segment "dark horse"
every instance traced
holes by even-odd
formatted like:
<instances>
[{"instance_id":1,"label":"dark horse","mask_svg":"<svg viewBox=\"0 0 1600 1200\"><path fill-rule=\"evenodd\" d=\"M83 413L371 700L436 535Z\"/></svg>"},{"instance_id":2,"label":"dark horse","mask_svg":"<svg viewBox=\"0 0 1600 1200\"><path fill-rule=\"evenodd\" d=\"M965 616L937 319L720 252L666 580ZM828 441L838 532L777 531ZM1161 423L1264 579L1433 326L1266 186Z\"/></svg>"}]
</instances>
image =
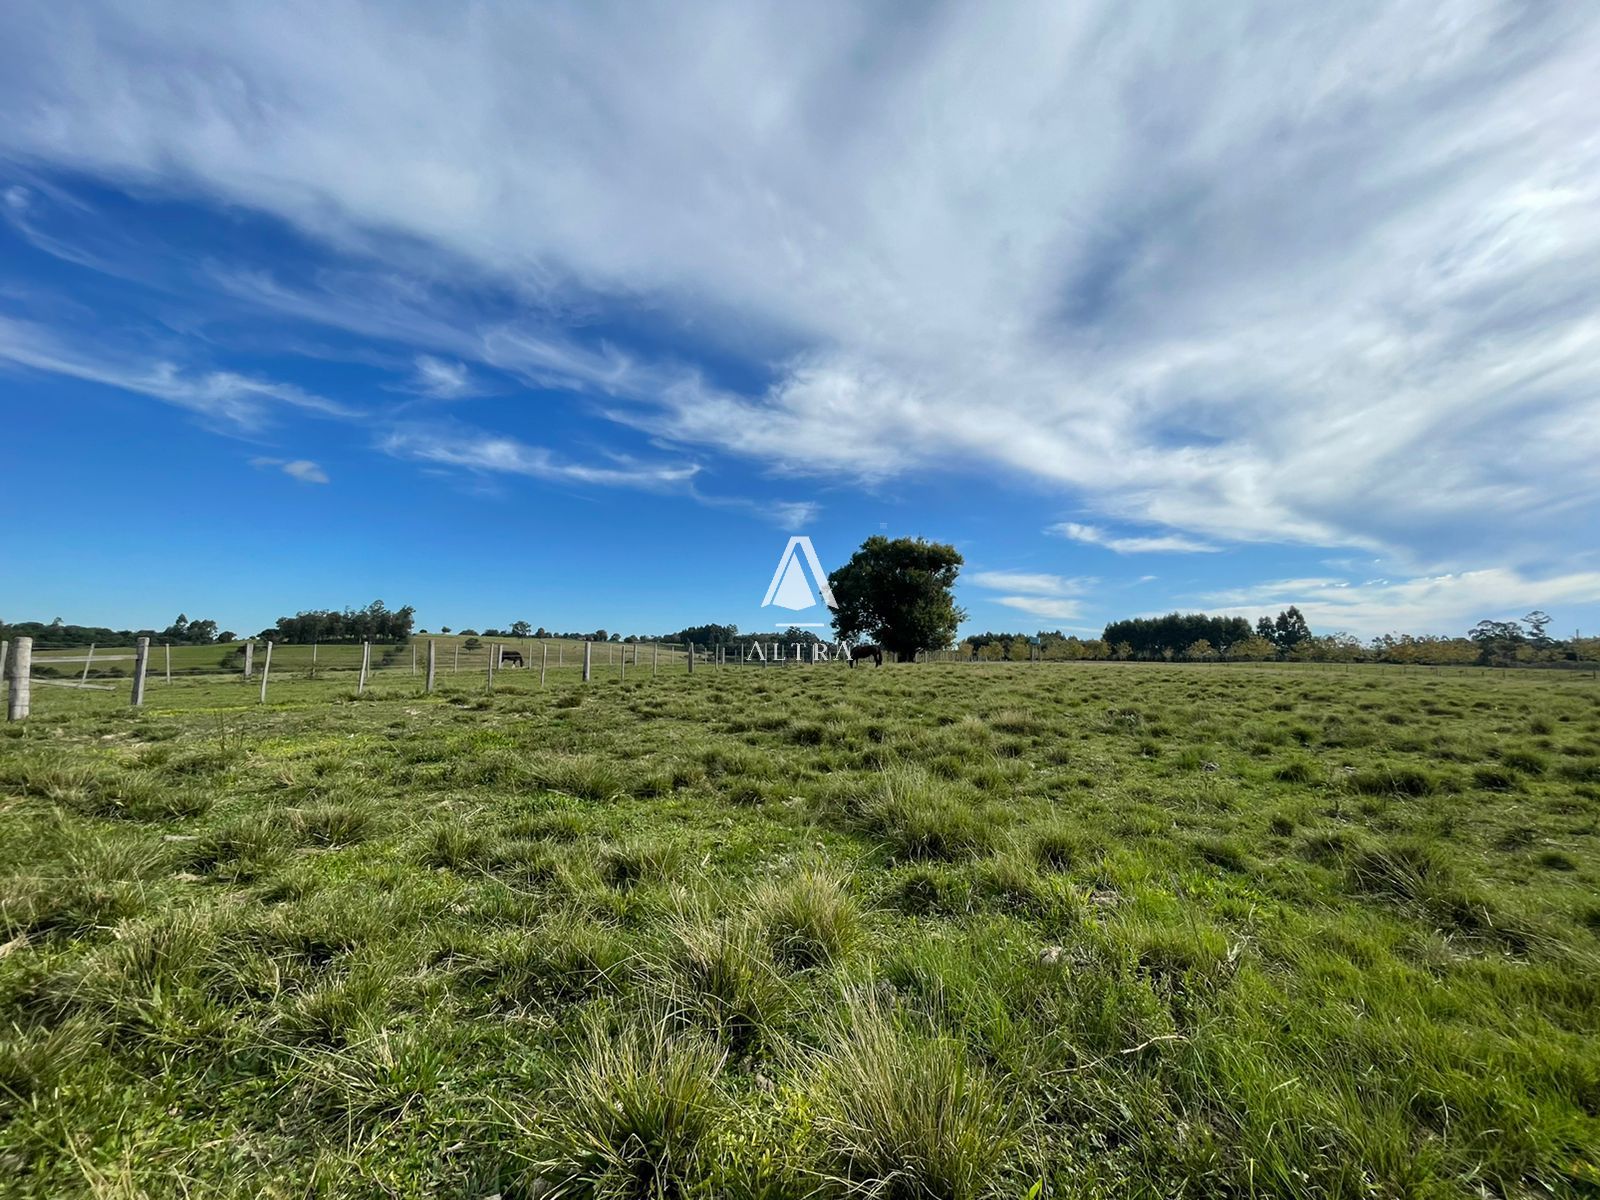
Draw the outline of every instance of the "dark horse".
<instances>
[{"instance_id":1,"label":"dark horse","mask_svg":"<svg viewBox=\"0 0 1600 1200\"><path fill-rule=\"evenodd\" d=\"M883 663L883 651L880 646L872 644L864 644L851 647L850 652L850 667L853 668L858 660L869 658L873 659L876 666L882 667Z\"/></svg>"},{"instance_id":2,"label":"dark horse","mask_svg":"<svg viewBox=\"0 0 1600 1200\"><path fill-rule=\"evenodd\" d=\"M520 651L514 650L502 650L500 658L500 666L503 667L515 665L519 667L525 666L524 658Z\"/></svg>"}]
</instances>

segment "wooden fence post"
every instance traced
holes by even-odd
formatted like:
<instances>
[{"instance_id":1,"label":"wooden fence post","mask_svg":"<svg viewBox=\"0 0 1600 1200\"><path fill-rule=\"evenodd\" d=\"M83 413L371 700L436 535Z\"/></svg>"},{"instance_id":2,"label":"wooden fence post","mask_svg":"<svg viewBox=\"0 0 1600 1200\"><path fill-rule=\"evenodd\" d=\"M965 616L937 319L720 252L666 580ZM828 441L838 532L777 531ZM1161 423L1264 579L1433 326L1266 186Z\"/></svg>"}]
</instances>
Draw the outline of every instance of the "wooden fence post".
<instances>
[{"instance_id":1,"label":"wooden fence post","mask_svg":"<svg viewBox=\"0 0 1600 1200\"><path fill-rule=\"evenodd\" d=\"M694 654L695 648L693 642L686 643L686 654L688 674L692 675L694 664Z\"/></svg>"},{"instance_id":2,"label":"wooden fence post","mask_svg":"<svg viewBox=\"0 0 1600 1200\"><path fill-rule=\"evenodd\" d=\"M7 678L6 673L6 669L9 653L10 644L9 640L0 639L0 688L4 688Z\"/></svg>"},{"instance_id":3,"label":"wooden fence post","mask_svg":"<svg viewBox=\"0 0 1600 1200\"><path fill-rule=\"evenodd\" d=\"M131 705L136 708L142 705L144 697L147 664L150 640L148 636L141 636L137 640L131 699Z\"/></svg>"},{"instance_id":4,"label":"wooden fence post","mask_svg":"<svg viewBox=\"0 0 1600 1200\"><path fill-rule=\"evenodd\" d=\"M659 642L652 642L653 649L652 656L652 678L656 677L659 661Z\"/></svg>"},{"instance_id":5,"label":"wooden fence post","mask_svg":"<svg viewBox=\"0 0 1600 1200\"><path fill-rule=\"evenodd\" d=\"M586 683L591 680L592 662L592 643L586 640L584 646L584 654L582 672L582 681Z\"/></svg>"},{"instance_id":6,"label":"wooden fence post","mask_svg":"<svg viewBox=\"0 0 1600 1200\"><path fill-rule=\"evenodd\" d=\"M417 649L414 640L411 645L411 673L414 677L417 673Z\"/></svg>"},{"instance_id":7,"label":"wooden fence post","mask_svg":"<svg viewBox=\"0 0 1600 1200\"><path fill-rule=\"evenodd\" d=\"M545 685L548 662L548 642L541 642L541 661L540 684L541 688Z\"/></svg>"},{"instance_id":8,"label":"wooden fence post","mask_svg":"<svg viewBox=\"0 0 1600 1200\"><path fill-rule=\"evenodd\" d=\"M619 682L624 682L627 662L627 648L624 644L619 659Z\"/></svg>"},{"instance_id":9,"label":"wooden fence post","mask_svg":"<svg viewBox=\"0 0 1600 1200\"><path fill-rule=\"evenodd\" d=\"M314 640L312 650L312 655L310 677L315 680L318 660L318 643Z\"/></svg>"},{"instance_id":10,"label":"wooden fence post","mask_svg":"<svg viewBox=\"0 0 1600 1200\"><path fill-rule=\"evenodd\" d=\"M170 643L164 643L165 659L165 681L167 685L171 685L171 647Z\"/></svg>"},{"instance_id":11,"label":"wooden fence post","mask_svg":"<svg viewBox=\"0 0 1600 1200\"><path fill-rule=\"evenodd\" d=\"M615 659L615 645L608 640L608 665L614 663Z\"/></svg>"},{"instance_id":12,"label":"wooden fence post","mask_svg":"<svg viewBox=\"0 0 1600 1200\"><path fill-rule=\"evenodd\" d=\"M247 680L253 676L254 641L246 641L244 649L243 672L243 677Z\"/></svg>"},{"instance_id":13,"label":"wooden fence post","mask_svg":"<svg viewBox=\"0 0 1600 1200\"><path fill-rule=\"evenodd\" d=\"M436 647L435 640L430 638L428 645L425 682L425 692L430 694L434 691L436 676Z\"/></svg>"},{"instance_id":14,"label":"wooden fence post","mask_svg":"<svg viewBox=\"0 0 1600 1200\"><path fill-rule=\"evenodd\" d=\"M32 637L18 637L12 650L9 680L7 714L9 722L24 719L29 715L30 703L30 685Z\"/></svg>"},{"instance_id":15,"label":"wooden fence post","mask_svg":"<svg viewBox=\"0 0 1600 1200\"><path fill-rule=\"evenodd\" d=\"M459 672L459 665L460 645L458 641L454 648L454 653L452 671L453 674Z\"/></svg>"},{"instance_id":16,"label":"wooden fence post","mask_svg":"<svg viewBox=\"0 0 1600 1200\"><path fill-rule=\"evenodd\" d=\"M273 645L273 641L267 640L261 682L259 703L266 703Z\"/></svg>"},{"instance_id":17,"label":"wooden fence post","mask_svg":"<svg viewBox=\"0 0 1600 1200\"><path fill-rule=\"evenodd\" d=\"M486 684L487 690L492 692L494 672L496 661L497 643L490 643L488 649L487 669Z\"/></svg>"},{"instance_id":18,"label":"wooden fence post","mask_svg":"<svg viewBox=\"0 0 1600 1200\"><path fill-rule=\"evenodd\" d=\"M87 683L95 648L95 643L91 643L89 646L80 680L80 683Z\"/></svg>"},{"instance_id":19,"label":"wooden fence post","mask_svg":"<svg viewBox=\"0 0 1600 1200\"><path fill-rule=\"evenodd\" d=\"M370 655L370 644L363 640L358 681L358 694L363 693L367 680Z\"/></svg>"}]
</instances>

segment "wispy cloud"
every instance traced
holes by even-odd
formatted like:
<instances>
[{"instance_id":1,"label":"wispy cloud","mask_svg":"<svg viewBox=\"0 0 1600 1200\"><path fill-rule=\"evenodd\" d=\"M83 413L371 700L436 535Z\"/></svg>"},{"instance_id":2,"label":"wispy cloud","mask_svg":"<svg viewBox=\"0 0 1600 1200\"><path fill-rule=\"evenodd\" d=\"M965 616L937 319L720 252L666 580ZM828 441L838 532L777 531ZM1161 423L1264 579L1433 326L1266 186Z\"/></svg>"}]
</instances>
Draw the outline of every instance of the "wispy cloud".
<instances>
[{"instance_id":1,"label":"wispy cloud","mask_svg":"<svg viewBox=\"0 0 1600 1200\"><path fill-rule=\"evenodd\" d=\"M964 577L964 581L986 589L1011 590L1036 594L1064 596L1078 594L1094 583L1092 579L1072 578L1055 574L1000 570L975 571Z\"/></svg>"},{"instance_id":2,"label":"wispy cloud","mask_svg":"<svg viewBox=\"0 0 1600 1200\"><path fill-rule=\"evenodd\" d=\"M1083 615L1082 607L1078 602L1035 595L1005 595L993 597L993 602L1022 612L1039 619L1062 621L1075 621Z\"/></svg>"},{"instance_id":3,"label":"wispy cloud","mask_svg":"<svg viewBox=\"0 0 1600 1200\"><path fill-rule=\"evenodd\" d=\"M1095 583L1093 579L1067 577L1055 574L1005 570L985 570L973 572L963 577L963 582L991 591L1008 593L984 598L989 601L1044 620L1073 621L1082 617L1082 603L1075 599Z\"/></svg>"},{"instance_id":4,"label":"wispy cloud","mask_svg":"<svg viewBox=\"0 0 1600 1200\"><path fill-rule=\"evenodd\" d=\"M455 400L479 394L482 387L465 364L446 360L423 354L416 357L414 374L410 384L411 389L419 394L433 399Z\"/></svg>"},{"instance_id":5,"label":"wispy cloud","mask_svg":"<svg viewBox=\"0 0 1600 1200\"><path fill-rule=\"evenodd\" d=\"M645 463L618 454L604 464L574 462L544 447L527 444L517 439L460 426L411 426L396 428L381 437L378 444L384 452L401 459L476 472L517 475L558 482L658 490L687 485L700 470L696 463Z\"/></svg>"},{"instance_id":6,"label":"wispy cloud","mask_svg":"<svg viewBox=\"0 0 1600 1200\"><path fill-rule=\"evenodd\" d=\"M1217 551L1218 547L1189 537L1175 534L1135 536L1123 536L1115 535L1098 526L1072 522L1062 522L1049 526L1046 532L1082 543L1101 547L1122 554L1174 552L1188 553Z\"/></svg>"},{"instance_id":7,"label":"wispy cloud","mask_svg":"<svg viewBox=\"0 0 1600 1200\"><path fill-rule=\"evenodd\" d=\"M200 415L217 424L242 432L256 431L265 424L274 408L284 406L329 417L354 419L359 411L291 384L253 377L229 370L189 371L170 361L142 361L115 357L66 341L45 327L0 316L0 359L23 367L89 381L157 399Z\"/></svg>"},{"instance_id":8,"label":"wispy cloud","mask_svg":"<svg viewBox=\"0 0 1600 1200\"><path fill-rule=\"evenodd\" d=\"M325 470L315 462L308 460L285 460L267 457L251 458L251 465L260 468L275 468L299 482L309 484L327 484L331 481Z\"/></svg>"}]
</instances>

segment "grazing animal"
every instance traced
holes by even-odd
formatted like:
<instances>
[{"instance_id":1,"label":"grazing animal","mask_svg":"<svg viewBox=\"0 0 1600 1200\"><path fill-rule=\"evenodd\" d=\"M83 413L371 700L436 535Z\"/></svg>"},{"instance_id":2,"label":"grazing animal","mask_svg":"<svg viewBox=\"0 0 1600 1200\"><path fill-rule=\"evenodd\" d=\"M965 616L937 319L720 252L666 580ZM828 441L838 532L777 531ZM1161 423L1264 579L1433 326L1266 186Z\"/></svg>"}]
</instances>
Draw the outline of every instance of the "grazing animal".
<instances>
[{"instance_id":1,"label":"grazing animal","mask_svg":"<svg viewBox=\"0 0 1600 1200\"><path fill-rule=\"evenodd\" d=\"M525 666L524 658L520 651L512 650L505 650L501 652L500 663L500 667L513 666Z\"/></svg>"},{"instance_id":2,"label":"grazing animal","mask_svg":"<svg viewBox=\"0 0 1600 1200\"><path fill-rule=\"evenodd\" d=\"M872 658L877 666L881 667L883 663L883 651L880 646L871 644L851 646L849 666L853 669L857 661L868 658Z\"/></svg>"}]
</instances>

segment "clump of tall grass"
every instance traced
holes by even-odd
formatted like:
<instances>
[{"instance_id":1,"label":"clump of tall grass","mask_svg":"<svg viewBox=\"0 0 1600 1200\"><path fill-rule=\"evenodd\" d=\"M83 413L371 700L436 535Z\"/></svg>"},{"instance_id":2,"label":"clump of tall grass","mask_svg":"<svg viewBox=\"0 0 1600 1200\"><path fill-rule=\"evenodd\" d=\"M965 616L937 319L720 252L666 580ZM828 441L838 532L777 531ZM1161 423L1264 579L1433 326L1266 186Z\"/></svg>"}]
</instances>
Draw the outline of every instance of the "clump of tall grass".
<instances>
[{"instance_id":1,"label":"clump of tall grass","mask_svg":"<svg viewBox=\"0 0 1600 1200\"><path fill-rule=\"evenodd\" d=\"M635 955L626 939L610 927L563 909L533 929L509 929L492 934L479 950L466 956L459 972L460 980L478 994L486 994L494 1003L515 1005L568 1003L620 987L634 969Z\"/></svg>"},{"instance_id":2,"label":"clump of tall grass","mask_svg":"<svg viewBox=\"0 0 1600 1200\"><path fill-rule=\"evenodd\" d=\"M818 1142L817 1171L822 1180L852 1194L897 1200L972 1200L998 1184L1017 1139L1019 1122L1000 1085L972 1060L962 1044L914 1019L891 1012L874 994L853 998L823 1024L821 1046L801 1066Z\"/></svg>"},{"instance_id":3,"label":"clump of tall grass","mask_svg":"<svg viewBox=\"0 0 1600 1200\"><path fill-rule=\"evenodd\" d=\"M161 847L115 835L105 830L52 825L14 832L20 840L16 845L37 856L36 864L28 863L0 883L0 941L24 934L42 933L81 936L142 912L150 901L151 881L165 869L166 861Z\"/></svg>"},{"instance_id":4,"label":"clump of tall grass","mask_svg":"<svg viewBox=\"0 0 1600 1200\"><path fill-rule=\"evenodd\" d=\"M529 1175L542 1181L542 1195L548 1200L578 1197L595 1200L682 1196L703 1176L712 1138L727 1106L720 1077L726 1053L702 1034L677 1028L670 1015L658 1015L643 1021L628 1021L616 1032L591 1016L571 1048L567 1068L557 1081L551 1104L542 1106L536 1119L518 1120L519 1130L528 1141Z\"/></svg>"},{"instance_id":5,"label":"clump of tall grass","mask_svg":"<svg viewBox=\"0 0 1600 1200\"><path fill-rule=\"evenodd\" d=\"M614 888L625 889L647 881L658 882L670 879L683 860L682 845L674 841L633 836L604 846L598 854L599 873L605 882Z\"/></svg>"},{"instance_id":6,"label":"clump of tall grass","mask_svg":"<svg viewBox=\"0 0 1600 1200\"><path fill-rule=\"evenodd\" d=\"M554 754L539 758L532 766L532 777L538 786L550 791L594 801L610 800L627 792L627 782L611 763L597 756Z\"/></svg>"},{"instance_id":7,"label":"clump of tall grass","mask_svg":"<svg viewBox=\"0 0 1600 1200\"><path fill-rule=\"evenodd\" d=\"M288 814L290 828L297 842L325 847L347 846L361 841L373 831L377 824L377 809L369 802L359 798L342 801L324 801L304 807L290 810Z\"/></svg>"},{"instance_id":8,"label":"clump of tall grass","mask_svg":"<svg viewBox=\"0 0 1600 1200\"><path fill-rule=\"evenodd\" d=\"M812 864L785 880L769 882L756 890L753 907L774 955L780 963L796 969L826 966L844 957L861 939L863 928L860 906L850 892L846 875L827 865Z\"/></svg>"},{"instance_id":9,"label":"clump of tall grass","mask_svg":"<svg viewBox=\"0 0 1600 1200\"><path fill-rule=\"evenodd\" d=\"M787 989L775 969L761 930L743 914L715 915L703 904L680 899L677 911L668 919L658 968L687 1011L699 1014L725 1043L743 1050L759 1040L787 999Z\"/></svg>"},{"instance_id":10,"label":"clump of tall grass","mask_svg":"<svg viewBox=\"0 0 1600 1200\"><path fill-rule=\"evenodd\" d=\"M933 776L918 766L895 763L882 771L877 790L860 802L861 822L896 858L952 860L975 857L990 849L996 838L994 821L967 788Z\"/></svg>"}]
</instances>

